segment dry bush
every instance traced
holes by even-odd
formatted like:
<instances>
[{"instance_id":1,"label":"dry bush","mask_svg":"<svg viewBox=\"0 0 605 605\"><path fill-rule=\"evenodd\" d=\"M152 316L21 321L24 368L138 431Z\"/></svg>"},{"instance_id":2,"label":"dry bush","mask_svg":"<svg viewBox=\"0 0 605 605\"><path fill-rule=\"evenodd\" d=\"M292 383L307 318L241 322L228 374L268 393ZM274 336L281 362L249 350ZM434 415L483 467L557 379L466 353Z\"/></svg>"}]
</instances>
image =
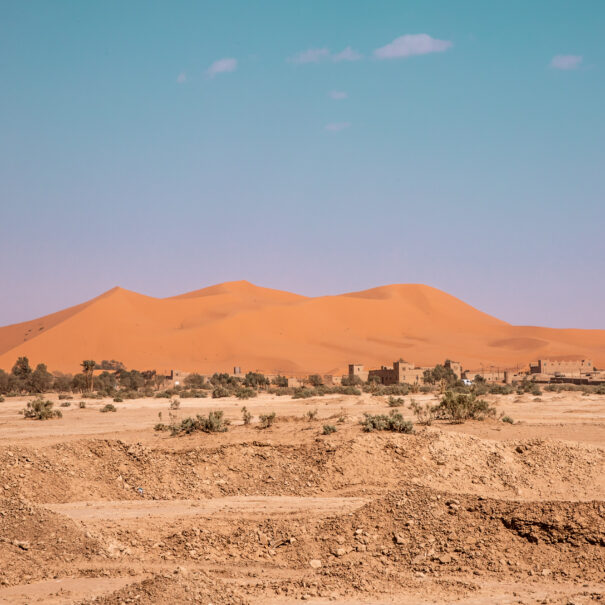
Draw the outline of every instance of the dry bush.
<instances>
[{"instance_id":1,"label":"dry bush","mask_svg":"<svg viewBox=\"0 0 605 605\"><path fill-rule=\"evenodd\" d=\"M268 428L275 422L276 418L276 413L274 412L270 412L272 413L261 415L259 416L260 424L259 423L259 428L263 429Z\"/></svg>"},{"instance_id":2,"label":"dry bush","mask_svg":"<svg viewBox=\"0 0 605 605\"><path fill-rule=\"evenodd\" d=\"M436 419L437 418L449 420L455 423L461 423L469 419L479 420L483 420L487 417L493 417L496 412L494 407L490 406L488 402L484 400L478 399L474 393L463 393L450 391L446 391L438 405L434 409Z\"/></svg>"},{"instance_id":3,"label":"dry bush","mask_svg":"<svg viewBox=\"0 0 605 605\"><path fill-rule=\"evenodd\" d=\"M435 418L435 406L430 402L426 402L422 405L413 399L411 399L410 405L418 423L425 426L430 426Z\"/></svg>"},{"instance_id":4,"label":"dry bush","mask_svg":"<svg viewBox=\"0 0 605 605\"><path fill-rule=\"evenodd\" d=\"M25 419L26 418L40 420L46 420L54 418L62 418L62 412L58 410L53 410L53 402L49 400L44 400L41 396L28 402L26 407L21 411Z\"/></svg>"},{"instance_id":5,"label":"dry bush","mask_svg":"<svg viewBox=\"0 0 605 605\"><path fill-rule=\"evenodd\" d=\"M410 421L406 421L402 415L402 414L393 410L389 415L373 415L366 413L364 415L364 419L361 423L364 432L371 432L375 430L384 431L390 431L404 433L413 433L413 425Z\"/></svg>"}]
</instances>

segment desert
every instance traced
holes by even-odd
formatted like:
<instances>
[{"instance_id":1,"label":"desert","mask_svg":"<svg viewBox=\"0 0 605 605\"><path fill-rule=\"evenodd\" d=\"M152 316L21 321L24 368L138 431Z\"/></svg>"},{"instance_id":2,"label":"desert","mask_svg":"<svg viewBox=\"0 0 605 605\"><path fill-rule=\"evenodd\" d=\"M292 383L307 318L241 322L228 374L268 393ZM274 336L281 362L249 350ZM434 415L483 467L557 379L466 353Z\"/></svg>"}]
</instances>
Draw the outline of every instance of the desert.
<instances>
[{"instance_id":1,"label":"desert","mask_svg":"<svg viewBox=\"0 0 605 605\"><path fill-rule=\"evenodd\" d=\"M195 397L185 390L126 399L83 393L44 395L63 416L44 421L26 420L20 412L33 397L7 396L0 406L1 557L5 564L0 575L0 603L106 604L150 603L411 603L598 603L604 594L605 545L605 395L543 386L540 393L483 394L496 413L489 417L457 423L436 418L428 426L419 423L411 405L436 405L443 396L437 389L394 398L375 385L355 395L329 394L299 398L262 389L254 396ZM185 432L158 430L158 419L178 428L188 418L206 418L220 409L227 429ZM411 432L364 430L364 419L395 412L414 424ZM116 411L99 414L110 404Z\"/></svg>"},{"instance_id":2,"label":"desert","mask_svg":"<svg viewBox=\"0 0 605 605\"><path fill-rule=\"evenodd\" d=\"M158 0L0 0L0 605L605 605L605 1L349 0Z\"/></svg>"}]
</instances>

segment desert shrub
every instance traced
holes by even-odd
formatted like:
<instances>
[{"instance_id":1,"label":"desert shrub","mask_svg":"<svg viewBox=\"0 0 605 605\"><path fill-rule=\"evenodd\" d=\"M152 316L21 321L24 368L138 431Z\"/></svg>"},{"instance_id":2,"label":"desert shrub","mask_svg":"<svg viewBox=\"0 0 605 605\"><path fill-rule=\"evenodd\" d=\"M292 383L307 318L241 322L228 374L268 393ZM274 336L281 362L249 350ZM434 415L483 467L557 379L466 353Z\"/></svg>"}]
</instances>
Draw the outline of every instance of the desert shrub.
<instances>
[{"instance_id":1,"label":"desert shrub","mask_svg":"<svg viewBox=\"0 0 605 605\"><path fill-rule=\"evenodd\" d=\"M73 398L73 396L65 394L60 394L58 397L59 400L72 400Z\"/></svg>"},{"instance_id":2,"label":"desert shrub","mask_svg":"<svg viewBox=\"0 0 605 605\"><path fill-rule=\"evenodd\" d=\"M174 422L167 426L163 424L156 425L155 430L170 430L173 436L181 434L190 434L194 432L205 432L209 433L218 432L227 432L229 423L224 417L224 413L221 409L216 411L211 411L207 416L197 415L195 418L189 417L182 419L180 423Z\"/></svg>"},{"instance_id":3,"label":"desert shrub","mask_svg":"<svg viewBox=\"0 0 605 605\"><path fill-rule=\"evenodd\" d=\"M333 387L332 392L338 394L349 395L353 395L358 396L362 394L361 390L354 386L350 386L345 385L345 386L340 385Z\"/></svg>"},{"instance_id":4,"label":"desert shrub","mask_svg":"<svg viewBox=\"0 0 605 605\"><path fill-rule=\"evenodd\" d=\"M380 387L372 393L374 397L375 396L404 396L409 394L409 386L407 383L398 384L383 386Z\"/></svg>"},{"instance_id":5,"label":"desert shrub","mask_svg":"<svg viewBox=\"0 0 605 605\"><path fill-rule=\"evenodd\" d=\"M293 396L292 394L293 399L299 399L310 398L317 395L317 390L305 387L295 388Z\"/></svg>"},{"instance_id":6,"label":"desert shrub","mask_svg":"<svg viewBox=\"0 0 605 605\"><path fill-rule=\"evenodd\" d=\"M322 434L324 435L328 435L333 433L337 431L337 429L334 425L325 424L322 428Z\"/></svg>"},{"instance_id":7,"label":"desert shrub","mask_svg":"<svg viewBox=\"0 0 605 605\"><path fill-rule=\"evenodd\" d=\"M342 379L341 384L344 386L359 386L363 384L363 380L358 376L352 375L354 376L344 376Z\"/></svg>"},{"instance_id":8,"label":"desert shrub","mask_svg":"<svg viewBox=\"0 0 605 605\"><path fill-rule=\"evenodd\" d=\"M397 397L389 396L387 403L389 407L400 407L404 405L405 403L404 399L400 397Z\"/></svg>"},{"instance_id":9,"label":"desert shrub","mask_svg":"<svg viewBox=\"0 0 605 605\"><path fill-rule=\"evenodd\" d=\"M422 385L424 386L420 386L419 391L424 394L430 393L433 391L433 387L429 385Z\"/></svg>"},{"instance_id":10,"label":"desert shrub","mask_svg":"<svg viewBox=\"0 0 605 605\"><path fill-rule=\"evenodd\" d=\"M191 389L197 389L202 388L205 384L205 377L197 373L191 373L184 378L184 385Z\"/></svg>"},{"instance_id":11,"label":"desert shrub","mask_svg":"<svg viewBox=\"0 0 605 605\"><path fill-rule=\"evenodd\" d=\"M435 406L430 402L426 402L423 404L416 402L412 397L410 404L412 411L416 418L418 423L425 426L430 426L434 420L435 414Z\"/></svg>"},{"instance_id":12,"label":"desert shrub","mask_svg":"<svg viewBox=\"0 0 605 605\"><path fill-rule=\"evenodd\" d=\"M268 414L260 415L259 418L260 422L259 427L263 429L268 428L275 422L276 418L276 412L272 412Z\"/></svg>"},{"instance_id":13,"label":"desert shrub","mask_svg":"<svg viewBox=\"0 0 605 605\"><path fill-rule=\"evenodd\" d=\"M100 412L104 413L111 412L115 412L118 410L117 409L113 404L109 403L100 409Z\"/></svg>"},{"instance_id":14,"label":"desert shrub","mask_svg":"<svg viewBox=\"0 0 605 605\"><path fill-rule=\"evenodd\" d=\"M60 407L69 407L71 406L71 402L67 401L64 401L60 403Z\"/></svg>"},{"instance_id":15,"label":"desert shrub","mask_svg":"<svg viewBox=\"0 0 605 605\"><path fill-rule=\"evenodd\" d=\"M243 423L244 425L248 425L251 423L252 415L245 406L241 409Z\"/></svg>"},{"instance_id":16,"label":"desert shrub","mask_svg":"<svg viewBox=\"0 0 605 605\"><path fill-rule=\"evenodd\" d=\"M236 397L243 400L252 398L257 396L257 391L253 388L244 386L237 389L236 394L235 392Z\"/></svg>"},{"instance_id":17,"label":"desert shrub","mask_svg":"<svg viewBox=\"0 0 605 605\"><path fill-rule=\"evenodd\" d=\"M196 398L205 398L209 395L203 390L193 389L191 390L183 390L179 392L179 396L181 399Z\"/></svg>"},{"instance_id":18,"label":"desert shrub","mask_svg":"<svg viewBox=\"0 0 605 605\"><path fill-rule=\"evenodd\" d=\"M21 411L25 418L39 420L46 420L54 418L61 418L63 413L59 410L53 410L53 402L49 400L44 400L41 396L33 400L28 401L26 407Z\"/></svg>"},{"instance_id":19,"label":"desert shrub","mask_svg":"<svg viewBox=\"0 0 605 605\"><path fill-rule=\"evenodd\" d=\"M0 395L0 403L5 401L5 400L4 396Z\"/></svg>"},{"instance_id":20,"label":"desert shrub","mask_svg":"<svg viewBox=\"0 0 605 605\"><path fill-rule=\"evenodd\" d=\"M533 384L529 392L530 392L531 395L538 396L539 396L543 393L542 392L540 388L537 384Z\"/></svg>"},{"instance_id":21,"label":"desert shrub","mask_svg":"<svg viewBox=\"0 0 605 605\"><path fill-rule=\"evenodd\" d=\"M277 375L277 376L273 378L272 383L274 386L279 387L288 387L288 380L285 376L279 375Z\"/></svg>"},{"instance_id":22,"label":"desert shrub","mask_svg":"<svg viewBox=\"0 0 605 605\"><path fill-rule=\"evenodd\" d=\"M212 398L223 398L231 396L229 390L224 387L219 385L214 388L212 392Z\"/></svg>"},{"instance_id":23,"label":"desert shrub","mask_svg":"<svg viewBox=\"0 0 605 605\"><path fill-rule=\"evenodd\" d=\"M488 391L490 394L503 395L508 395L513 393L514 389L510 385L506 384L493 384L489 386Z\"/></svg>"},{"instance_id":24,"label":"desert shrub","mask_svg":"<svg viewBox=\"0 0 605 605\"><path fill-rule=\"evenodd\" d=\"M595 387L594 392L595 394L604 395L605 395L605 383L604 383Z\"/></svg>"},{"instance_id":25,"label":"desert shrub","mask_svg":"<svg viewBox=\"0 0 605 605\"><path fill-rule=\"evenodd\" d=\"M80 401L79 404L79 408L82 409L86 408L86 402L84 401Z\"/></svg>"},{"instance_id":26,"label":"desert shrub","mask_svg":"<svg viewBox=\"0 0 605 605\"><path fill-rule=\"evenodd\" d=\"M237 387L242 383L242 379L238 377L225 373L215 373L209 378L210 382L214 387L218 386L222 386Z\"/></svg>"},{"instance_id":27,"label":"desert shrub","mask_svg":"<svg viewBox=\"0 0 605 605\"><path fill-rule=\"evenodd\" d=\"M308 377L308 380L311 386L316 387L323 385L323 381L322 377L318 374L313 374Z\"/></svg>"},{"instance_id":28,"label":"desert shrub","mask_svg":"<svg viewBox=\"0 0 605 605\"><path fill-rule=\"evenodd\" d=\"M270 380L261 373L255 372L248 372L244 379L244 386L251 388L262 388L270 385Z\"/></svg>"},{"instance_id":29,"label":"desert shrub","mask_svg":"<svg viewBox=\"0 0 605 605\"><path fill-rule=\"evenodd\" d=\"M373 415L366 413L364 415L364 419L361 423L364 432L371 432L375 430L386 431L391 431L403 433L413 433L413 424L409 421L405 420L401 413L392 410L389 415Z\"/></svg>"},{"instance_id":30,"label":"desert shrub","mask_svg":"<svg viewBox=\"0 0 605 605\"><path fill-rule=\"evenodd\" d=\"M477 398L474 393L458 393L451 391L446 391L441 401L434 409L437 418L445 419L457 423L461 423L470 419L483 420L486 416L495 416L495 409L487 401Z\"/></svg>"},{"instance_id":31,"label":"desert shrub","mask_svg":"<svg viewBox=\"0 0 605 605\"><path fill-rule=\"evenodd\" d=\"M501 419L501 421L505 423L514 424L514 420L509 416L508 415L504 415Z\"/></svg>"},{"instance_id":32,"label":"desert shrub","mask_svg":"<svg viewBox=\"0 0 605 605\"><path fill-rule=\"evenodd\" d=\"M318 414L318 410L316 409L312 410L308 410L305 414L305 418L306 416L307 420L311 421L316 419Z\"/></svg>"},{"instance_id":33,"label":"desert shrub","mask_svg":"<svg viewBox=\"0 0 605 605\"><path fill-rule=\"evenodd\" d=\"M175 398L170 400L169 405L170 410L177 410L179 409L181 404L179 399L178 399Z\"/></svg>"},{"instance_id":34,"label":"desert shrub","mask_svg":"<svg viewBox=\"0 0 605 605\"><path fill-rule=\"evenodd\" d=\"M277 396L293 396L295 391L296 390L292 387L276 387L278 388L273 388L269 390L269 393L273 394Z\"/></svg>"},{"instance_id":35,"label":"desert shrub","mask_svg":"<svg viewBox=\"0 0 605 605\"><path fill-rule=\"evenodd\" d=\"M113 398L113 400L114 402L119 403L123 402L124 400L121 396L117 396Z\"/></svg>"}]
</instances>

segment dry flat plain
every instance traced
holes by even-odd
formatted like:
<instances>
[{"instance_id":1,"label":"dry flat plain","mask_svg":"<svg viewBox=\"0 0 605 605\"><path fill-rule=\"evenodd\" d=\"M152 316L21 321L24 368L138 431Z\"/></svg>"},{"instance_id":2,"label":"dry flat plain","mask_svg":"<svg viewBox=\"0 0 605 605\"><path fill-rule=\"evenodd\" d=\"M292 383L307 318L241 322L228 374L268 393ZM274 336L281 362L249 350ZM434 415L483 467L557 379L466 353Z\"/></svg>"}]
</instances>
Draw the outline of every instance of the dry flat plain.
<instances>
[{"instance_id":1,"label":"dry flat plain","mask_svg":"<svg viewBox=\"0 0 605 605\"><path fill-rule=\"evenodd\" d=\"M241 424L241 402L235 399L182 400L179 418L220 408L233 423L226 433L174 437L153 431L160 411L168 421L167 399L143 399L116 403L117 413L98 413L106 401L88 399L84 410L75 398L59 420L28 421L18 414L27 399L8 399L0 405L0 603L88 604L209 603L287 604L302 601L315 604L532 603L580 604L605 600L605 396L545 392L538 402L530 395L486 397L516 421L513 425L493 420L455 425L438 422L429 427L415 426L415 434L363 433L358 423L364 412L387 413L385 398L332 396L305 400L263 395L244 403L255 417L249 427ZM277 422L267 430L258 428L258 414L276 411ZM336 433L321 435L325 423L336 425ZM304 413L318 409L317 419L307 420ZM403 415L413 419L407 397Z\"/></svg>"}]
</instances>

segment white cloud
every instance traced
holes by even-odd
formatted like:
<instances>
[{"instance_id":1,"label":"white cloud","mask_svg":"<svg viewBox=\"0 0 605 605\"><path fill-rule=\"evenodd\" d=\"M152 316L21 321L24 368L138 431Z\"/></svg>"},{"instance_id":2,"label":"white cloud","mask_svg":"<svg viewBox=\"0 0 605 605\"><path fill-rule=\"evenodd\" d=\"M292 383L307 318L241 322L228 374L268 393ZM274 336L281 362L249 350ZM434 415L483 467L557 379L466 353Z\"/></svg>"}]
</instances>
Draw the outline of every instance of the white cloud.
<instances>
[{"instance_id":1,"label":"white cloud","mask_svg":"<svg viewBox=\"0 0 605 605\"><path fill-rule=\"evenodd\" d=\"M348 46L340 52L332 56L332 60L335 62L348 61L356 61L362 59L362 55L353 49L349 46Z\"/></svg>"},{"instance_id":2,"label":"white cloud","mask_svg":"<svg viewBox=\"0 0 605 605\"><path fill-rule=\"evenodd\" d=\"M182 72L178 75L176 80L178 84L182 84L186 82L187 78L186 73L184 72Z\"/></svg>"},{"instance_id":3,"label":"white cloud","mask_svg":"<svg viewBox=\"0 0 605 605\"><path fill-rule=\"evenodd\" d=\"M330 60L334 62L351 61L356 61L361 59L362 55L348 46L339 53L333 54L331 52L328 48L312 48L298 53L288 59L289 62L298 64L317 63Z\"/></svg>"},{"instance_id":4,"label":"white cloud","mask_svg":"<svg viewBox=\"0 0 605 605\"><path fill-rule=\"evenodd\" d=\"M557 69L564 70L568 70L577 69L580 65L582 63L583 57L578 55L555 55L551 61L550 66Z\"/></svg>"},{"instance_id":5,"label":"white cloud","mask_svg":"<svg viewBox=\"0 0 605 605\"><path fill-rule=\"evenodd\" d=\"M223 58L216 61L208 68L207 72L208 76L213 77L218 74L222 73L226 73L235 71L237 67L237 60L234 58Z\"/></svg>"},{"instance_id":6,"label":"white cloud","mask_svg":"<svg viewBox=\"0 0 605 605\"><path fill-rule=\"evenodd\" d=\"M330 53L329 49L325 48L312 48L305 51L301 51L294 56L287 60L293 63L301 64L312 63L317 63L329 57Z\"/></svg>"},{"instance_id":7,"label":"white cloud","mask_svg":"<svg viewBox=\"0 0 605 605\"><path fill-rule=\"evenodd\" d=\"M341 91L334 90L329 92L329 97L334 100L340 100L347 99L348 97L348 93Z\"/></svg>"},{"instance_id":8,"label":"white cloud","mask_svg":"<svg viewBox=\"0 0 605 605\"><path fill-rule=\"evenodd\" d=\"M330 123L325 126L325 130L333 132L338 132L348 128L351 126L351 122L337 122L333 123Z\"/></svg>"},{"instance_id":9,"label":"white cloud","mask_svg":"<svg viewBox=\"0 0 605 605\"><path fill-rule=\"evenodd\" d=\"M444 40L435 39L427 34L415 34L413 35L404 35L397 38L390 43L374 51L374 55L380 59L388 59L405 57L445 51L452 46L452 42Z\"/></svg>"}]
</instances>

